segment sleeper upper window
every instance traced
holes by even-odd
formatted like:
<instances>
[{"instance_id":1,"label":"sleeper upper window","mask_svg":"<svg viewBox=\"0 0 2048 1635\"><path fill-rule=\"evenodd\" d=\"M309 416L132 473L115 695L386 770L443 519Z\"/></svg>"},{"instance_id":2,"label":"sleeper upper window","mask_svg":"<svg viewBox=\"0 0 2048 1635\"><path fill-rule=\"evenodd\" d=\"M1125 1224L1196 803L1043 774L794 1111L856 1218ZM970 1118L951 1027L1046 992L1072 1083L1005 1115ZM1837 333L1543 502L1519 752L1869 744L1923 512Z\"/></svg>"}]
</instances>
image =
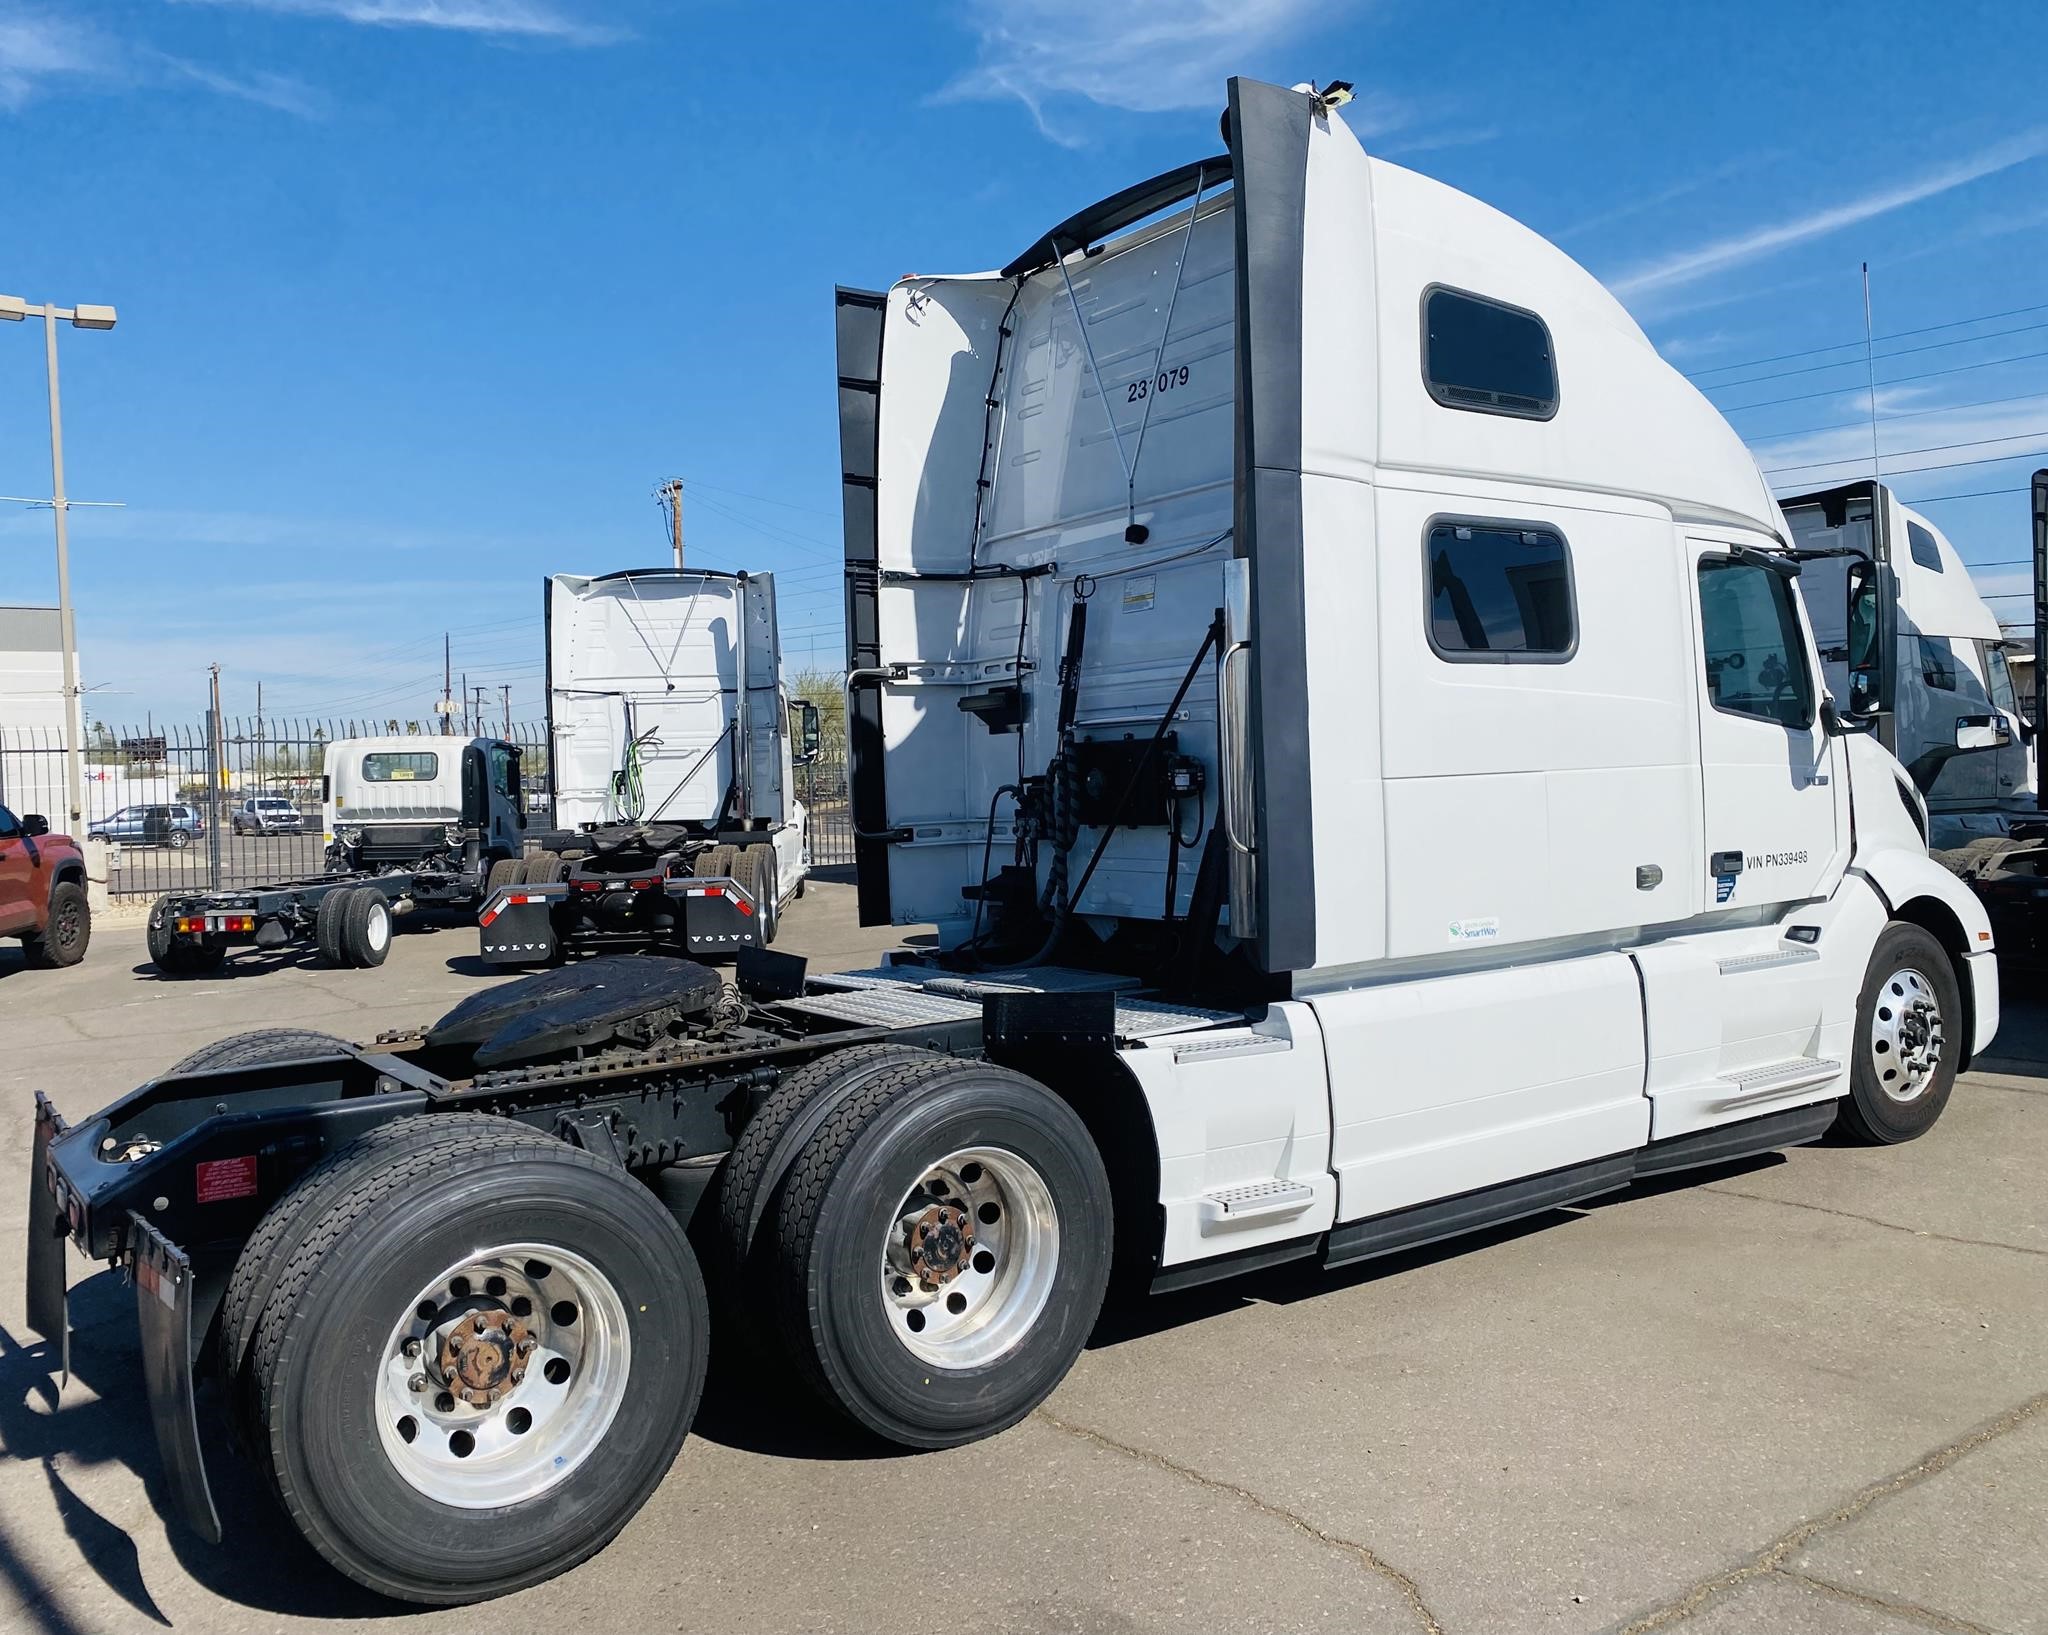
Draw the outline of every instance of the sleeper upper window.
<instances>
[{"instance_id":1,"label":"sleeper upper window","mask_svg":"<svg viewBox=\"0 0 2048 1635\"><path fill-rule=\"evenodd\" d=\"M1937 573L1944 572L1943 564L1938 546L1931 532L1917 523L1909 521L1907 526L1910 554L1914 563Z\"/></svg>"},{"instance_id":2,"label":"sleeper upper window","mask_svg":"<svg viewBox=\"0 0 2048 1635\"><path fill-rule=\"evenodd\" d=\"M1427 541L1429 640L1440 657L1457 660L1558 661L1568 657L1575 646L1575 621L1568 549L1561 535L1547 529L1442 521L1432 524Z\"/></svg>"},{"instance_id":3,"label":"sleeper upper window","mask_svg":"<svg viewBox=\"0 0 2048 1635\"><path fill-rule=\"evenodd\" d=\"M1550 419L1558 408L1558 387L1550 334L1542 319L1528 311L1465 292L1434 285L1424 295L1424 374L1426 387L1436 401L1450 407L1533 419Z\"/></svg>"},{"instance_id":4,"label":"sleeper upper window","mask_svg":"<svg viewBox=\"0 0 2048 1635\"><path fill-rule=\"evenodd\" d=\"M1812 726L1814 690L1791 583L1769 567L1723 558L1702 558L1697 567L1709 699L1716 709L1801 729Z\"/></svg>"}]
</instances>

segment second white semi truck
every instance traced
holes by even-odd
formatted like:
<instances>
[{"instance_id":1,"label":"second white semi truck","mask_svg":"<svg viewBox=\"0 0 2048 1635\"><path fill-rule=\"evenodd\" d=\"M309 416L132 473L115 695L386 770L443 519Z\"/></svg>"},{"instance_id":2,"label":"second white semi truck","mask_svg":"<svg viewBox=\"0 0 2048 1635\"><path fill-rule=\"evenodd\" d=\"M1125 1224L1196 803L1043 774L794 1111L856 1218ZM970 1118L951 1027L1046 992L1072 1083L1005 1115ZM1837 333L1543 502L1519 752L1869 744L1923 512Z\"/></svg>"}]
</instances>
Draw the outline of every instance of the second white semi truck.
<instances>
[{"instance_id":1,"label":"second white semi truck","mask_svg":"<svg viewBox=\"0 0 2048 1635\"><path fill-rule=\"evenodd\" d=\"M1823 1134L1894 1144L1926 1132L1999 1022L1993 935L1975 898L1927 856L1904 771L1852 699L1831 696L1794 584L1793 534L1743 443L1594 278L1537 235L1470 197L1366 153L1325 91L1231 81L1224 149L1075 213L996 270L837 298L861 909L874 922L937 922L940 946L871 970L812 976L791 956L751 950L730 988L688 959L602 959L495 988L427 1027L372 1044L258 1035L211 1048L72 1127L39 1102L29 1243L30 1325L65 1336L65 1243L132 1267L168 1503L202 1536L220 1537L190 1388L199 1359L300 1531L335 1568L389 1596L446 1605L504 1593L577 1565L611 1540L666 1474L696 1410L709 1342L707 1287L680 1216L712 1252L714 1297L854 1426L909 1449L955 1446L1012 1426L1055 1388L1088 1337L1112 1277L1161 1290L1299 1259L1333 1267Z\"/></svg>"}]
</instances>

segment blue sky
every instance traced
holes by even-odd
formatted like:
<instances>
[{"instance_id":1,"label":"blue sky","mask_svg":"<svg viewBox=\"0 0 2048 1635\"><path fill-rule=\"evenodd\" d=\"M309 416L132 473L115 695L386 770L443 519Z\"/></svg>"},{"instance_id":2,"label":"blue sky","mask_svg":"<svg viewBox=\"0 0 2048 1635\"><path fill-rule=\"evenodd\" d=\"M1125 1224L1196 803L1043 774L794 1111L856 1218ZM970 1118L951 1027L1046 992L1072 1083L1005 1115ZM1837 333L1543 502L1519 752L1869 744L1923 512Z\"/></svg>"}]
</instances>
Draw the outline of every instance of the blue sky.
<instances>
[{"instance_id":1,"label":"blue sky","mask_svg":"<svg viewBox=\"0 0 2048 1635\"><path fill-rule=\"evenodd\" d=\"M454 630L457 668L539 714L539 578L664 560L656 483L683 474L693 559L779 572L789 660L835 665L840 644L831 285L997 265L1074 207L1214 146L1225 75L1356 80L1352 122L1375 150L1464 188L1548 233L1619 290L1675 364L1704 376L1771 467L1868 457L1859 349L1778 358L1861 336L1859 262L1872 264L1885 442L1899 467L2006 457L1897 479L1906 496L1990 493L1929 507L1975 563L2024 555L2026 474L2048 451L2048 9L2032 5L1508 3L1266 0L961 0L861 8L596 0L0 0L0 292L119 306L116 332L62 334L70 492L127 508L74 512L74 579L86 676L106 720L196 716L215 659L231 713L250 709L259 677L271 710L416 717L438 691L440 632ZM33 326L0 325L0 493L48 491L40 349ZM0 602L53 597L48 514L0 506ZM1840 462L1782 471L1791 483L1858 474ZM1985 569L1990 591L2019 589L2020 569Z\"/></svg>"}]
</instances>

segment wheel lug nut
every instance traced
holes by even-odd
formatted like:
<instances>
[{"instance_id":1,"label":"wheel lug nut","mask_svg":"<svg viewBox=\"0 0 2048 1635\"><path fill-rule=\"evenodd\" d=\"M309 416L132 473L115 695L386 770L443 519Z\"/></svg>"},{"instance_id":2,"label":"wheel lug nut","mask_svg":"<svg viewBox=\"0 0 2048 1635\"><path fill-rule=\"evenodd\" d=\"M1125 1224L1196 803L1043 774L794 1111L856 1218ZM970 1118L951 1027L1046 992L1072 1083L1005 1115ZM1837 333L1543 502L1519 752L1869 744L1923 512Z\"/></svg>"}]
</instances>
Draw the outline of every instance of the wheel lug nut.
<instances>
[{"instance_id":1,"label":"wheel lug nut","mask_svg":"<svg viewBox=\"0 0 2048 1635\"><path fill-rule=\"evenodd\" d=\"M509 1375L510 1382L516 1385L521 1382L525 1376L525 1368L514 1368Z\"/></svg>"},{"instance_id":2,"label":"wheel lug nut","mask_svg":"<svg viewBox=\"0 0 2048 1635\"><path fill-rule=\"evenodd\" d=\"M422 1348L420 1340L416 1338L408 1338L402 1345L402 1354L408 1359L416 1358L420 1353Z\"/></svg>"},{"instance_id":3,"label":"wheel lug nut","mask_svg":"<svg viewBox=\"0 0 2048 1635\"><path fill-rule=\"evenodd\" d=\"M409 1390L415 1393L423 1392L427 1389L428 1381L425 1373L414 1373L409 1377L408 1384Z\"/></svg>"}]
</instances>

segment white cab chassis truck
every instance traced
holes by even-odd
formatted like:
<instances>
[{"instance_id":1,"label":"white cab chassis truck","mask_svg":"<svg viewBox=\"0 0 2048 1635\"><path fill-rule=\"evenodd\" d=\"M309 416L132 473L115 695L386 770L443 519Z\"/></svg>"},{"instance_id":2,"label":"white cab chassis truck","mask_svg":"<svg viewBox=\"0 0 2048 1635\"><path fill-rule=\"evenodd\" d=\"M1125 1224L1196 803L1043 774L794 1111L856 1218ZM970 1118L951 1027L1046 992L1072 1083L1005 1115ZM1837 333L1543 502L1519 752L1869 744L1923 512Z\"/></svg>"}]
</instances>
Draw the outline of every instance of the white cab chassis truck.
<instances>
[{"instance_id":1,"label":"white cab chassis truck","mask_svg":"<svg viewBox=\"0 0 2048 1635\"><path fill-rule=\"evenodd\" d=\"M809 859L805 809L795 791L794 769L816 755L819 729L815 703L790 700L783 689L773 576L649 568L598 576L554 575L545 584L547 684L555 828L528 838L523 853L494 873L480 916L482 956L493 965L546 964L567 954L642 949L724 957L773 942L784 905L803 891Z\"/></svg>"},{"instance_id":2,"label":"white cab chassis truck","mask_svg":"<svg viewBox=\"0 0 2048 1635\"><path fill-rule=\"evenodd\" d=\"M1335 1266L1822 1133L1898 1143L1927 1130L1998 1017L1990 934L1976 901L1926 855L1901 766L1822 685L1783 518L1743 445L1595 281L1538 236L1473 200L1365 153L1326 94L1233 80L1223 152L1080 211L999 271L838 298L861 892L870 919L937 922L942 950L867 971L811 976L793 955L744 951L731 988L690 960L604 957L480 993L432 1026L358 1047L307 1033L257 1034L209 1048L73 1128L38 1102L28 1284L32 1327L65 1336L65 1242L135 1268L145 1368L173 1508L218 1538L191 1379L209 1371L299 1529L336 1568L390 1596L453 1604L533 1584L599 1550L663 1478L697 1407L708 1299L679 1217L690 1217L726 1316L859 1428L911 1449L955 1446L1015 1424L1073 1364L1112 1280L1161 1289L1301 1258Z\"/></svg>"},{"instance_id":3,"label":"white cab chassis truck","mask_svg":"<svg viewBox=\"0 0 2048 1635\"><path fill-rule=\"evenodd\" d=\"M324 749L322 789L325 872L248 887L168 893L153 905L145 936L152 961L166 974L196 974L218 969L237 946L272 950L311 941L329 964L370 968L384 963L398 914L422 906L475 908L497 868L520 853L526 823L518 746L490 737L395 735L335 740Z\"/></svg>"}]
</instances>

